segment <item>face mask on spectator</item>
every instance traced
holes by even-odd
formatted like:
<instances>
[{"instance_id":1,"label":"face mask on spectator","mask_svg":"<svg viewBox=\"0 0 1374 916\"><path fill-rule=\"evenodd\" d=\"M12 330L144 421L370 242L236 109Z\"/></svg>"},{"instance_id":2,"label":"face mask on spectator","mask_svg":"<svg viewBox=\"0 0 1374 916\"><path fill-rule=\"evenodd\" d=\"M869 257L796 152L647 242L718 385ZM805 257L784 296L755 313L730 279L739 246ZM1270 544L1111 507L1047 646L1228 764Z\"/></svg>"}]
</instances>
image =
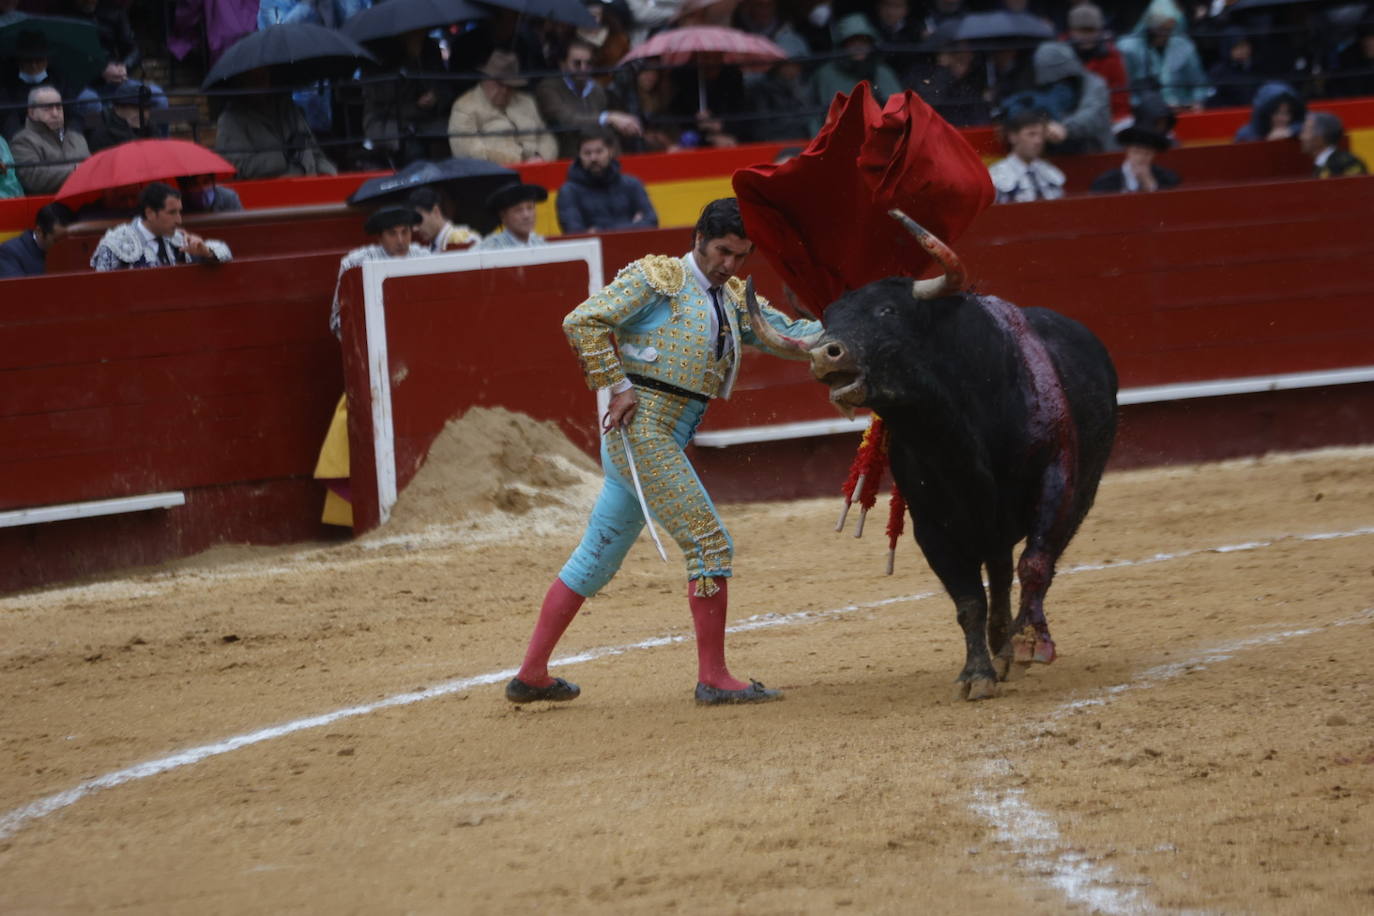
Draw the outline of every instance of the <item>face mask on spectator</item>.
<instances>
[{"instance_id":1,"label":"face mask on spectator","mask_svg":"<svg viewBox=\"0 0 1374 916\"><path fill-rule=\"evenodd\" d=\"M831 9L829 3L823 3L817 5L811 9L807 15L808 21L814 26L818 28L826 26L830 19L831 15Z\"/></svg>"},{"instance_id":2,"label":"face mask on spectator","mask_svg":"<svg viewBox=\"0 0 1374 916\"><path fill-rule=\"evenodd\" d=\"M29 74L22 71L18 72L19 79L24 82L33 85L38 85L48 79L48 73L46 69L36 74Z\"/></svg>"},{"instance_id":3,"label":"face mask on spectator","mask_svg":"<svg viewBox=\"0 0 1374 916\"><path fill-rule=\"evenodd\" d=\"M211 208L215 199L215 188L212 186L195 189L187 195L188 201L194 209L203 211Z\"/></svg>"}]
</instances>

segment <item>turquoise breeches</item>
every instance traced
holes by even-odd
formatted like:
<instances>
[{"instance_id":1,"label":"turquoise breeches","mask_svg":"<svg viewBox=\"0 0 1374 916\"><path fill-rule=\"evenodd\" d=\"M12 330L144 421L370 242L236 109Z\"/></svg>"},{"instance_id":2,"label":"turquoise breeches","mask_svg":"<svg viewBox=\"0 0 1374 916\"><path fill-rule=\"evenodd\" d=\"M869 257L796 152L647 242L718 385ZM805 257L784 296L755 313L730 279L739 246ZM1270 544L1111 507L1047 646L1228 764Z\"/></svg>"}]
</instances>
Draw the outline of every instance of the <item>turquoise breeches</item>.
<instances>
[{"instance_id":1,"label":"turquoise breeches","mask_svg":"<svg viewBox=\"0 0 1374 916\"><path fill-rule=\"evenodd\" d=\"M637 387L638 407L628 432L635 463L652 518L672 536L684 555L688 580L731 575L733 544L710 499L683 450L701 421L706 405L693 399ZM567 586L582 596L594 595L614 576L645 522L630 474L620 433L614 432L602 436L601 456L605 479L582 540L558 575Z\"/></svg>"}]
</instances>

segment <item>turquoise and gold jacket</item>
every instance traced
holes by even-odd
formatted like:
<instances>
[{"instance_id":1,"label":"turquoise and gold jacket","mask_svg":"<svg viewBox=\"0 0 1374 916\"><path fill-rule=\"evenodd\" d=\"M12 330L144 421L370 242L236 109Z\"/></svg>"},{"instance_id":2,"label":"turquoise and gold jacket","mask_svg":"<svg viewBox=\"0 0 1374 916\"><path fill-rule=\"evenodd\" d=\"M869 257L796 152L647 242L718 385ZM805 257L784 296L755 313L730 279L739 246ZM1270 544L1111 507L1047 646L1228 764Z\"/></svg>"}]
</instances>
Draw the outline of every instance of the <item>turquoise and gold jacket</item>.
<instances>
[{"instance_id":1,"label":"turquoise and gold jacket","mask_svg":"<svg viewBox=\"0 0 1374 916\"><path fill-rule=\"evenodd\" d=\"M690 254L681 258L658 255L647 256L623 268L611 283L573 310L563 321L564 332L579 357L590 389L614 386L624 380L627 372L647 377L710 397L728 398L738 373L741 342L785 358L806 358L769 348L752 332L742 280L732 277L725 286L722 306L727 318L733 346L717 361L711 327L712 303L696 281L686 259ZM764 318L781 333L797 338L820 332L820 322L791 319L759 299ZM613 332L619 345L619 355L610 340Z\"/></svg>"}]
</instances>

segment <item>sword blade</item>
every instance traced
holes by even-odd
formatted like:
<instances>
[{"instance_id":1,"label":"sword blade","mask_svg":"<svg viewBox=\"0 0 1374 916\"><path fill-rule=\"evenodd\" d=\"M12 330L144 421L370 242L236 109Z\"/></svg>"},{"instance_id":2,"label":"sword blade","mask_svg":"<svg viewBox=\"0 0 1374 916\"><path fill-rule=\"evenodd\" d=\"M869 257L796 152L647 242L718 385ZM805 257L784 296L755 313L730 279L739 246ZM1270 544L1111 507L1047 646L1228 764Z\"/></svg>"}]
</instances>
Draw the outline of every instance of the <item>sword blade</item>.
<instances>
[{"instance_id":1,"label":"sword blade","mask_svg":"<svg viewBox=\"0 0 1374 916\"><path fill-rule=\"evenodd\" d=\"M667 562L668 557L656 531L643 491L626 430L622 427L618 429L620 435L632 481L646 524L662 561Z\"/></svg>"}]
</instances>

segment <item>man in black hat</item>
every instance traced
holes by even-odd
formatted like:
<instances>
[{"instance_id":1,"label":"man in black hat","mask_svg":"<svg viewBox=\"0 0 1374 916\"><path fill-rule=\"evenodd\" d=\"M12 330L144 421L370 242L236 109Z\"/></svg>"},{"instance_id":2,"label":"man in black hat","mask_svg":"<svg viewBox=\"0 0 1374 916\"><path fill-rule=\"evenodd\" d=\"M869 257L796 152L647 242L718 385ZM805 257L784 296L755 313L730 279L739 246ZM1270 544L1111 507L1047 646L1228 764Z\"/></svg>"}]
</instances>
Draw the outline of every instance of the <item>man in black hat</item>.
<instances>
[{"instance_id":1,"label":"man in black hat","mask_svg":"<svg viewBox=\"0 0 1374 916\"><path fill-rule=\"evenodd\" d=\"M514 183L505 186L492 193L487 200L487 207L499 217L502 228L486 237L477 247L482 250L496 250L532 247L547 244L546 239L533 231L536 223L536 204L547 200L548 192L542 186L524 183Z\"/></svg>"},{"instance_id":2,"label":"man in black hat","mask_svg":"<svg viewBox=\"0 0 1374 916\"><path fill-rule=\"evenodd\" d=\"M338 277L340 281L346 271L369 261L409 257L428 254L427 249L413 242L413 229L422 221L420 216L412 207L388 206L375 211L366 220L364 228L367 233L376 237L376 242L352 250L341 259ZM336 282L329 327L336 337L340 336L340 321L338 293L338 283Z\"/></svg>"},{"instance_id":3,"label":"man in black hat","mask_svg":"<svg viewBox=\"0 0 1374 916\"><path fill-rule=\"evenodd\" d=\"M1116 140L1124 149L1124 164L1099 176L1092 184L1090 190L1099 193L1148 192L1172 188L1180 184L1180 177L1173 171L1158 165L1154 161L1158 154L1170 148L1172 142L1165 134L1134 124L1117 132Z\"/></svg>"},{"instance_id":4,"label":"man in black hat","mask_svg":"<svg viewBox=\"0 0 1374 916\"><path fill-rule=\"evenodd\" d=\"M406 206L387 206L376 211L368 217L364 227L367 233L378 238L375 243L352 250L341 261L333 297L329 326L335 336L341 339L341 320L339 290L343 276L349 270L366 262L426 255L431 252L412 241L413 231L422 219L413 208ZM313 476L327 487L322 519L325 524L351 527L353 523L351 500L347 412L346 394L340 398L321 448Z\"/></svg>"}]
</instances>

